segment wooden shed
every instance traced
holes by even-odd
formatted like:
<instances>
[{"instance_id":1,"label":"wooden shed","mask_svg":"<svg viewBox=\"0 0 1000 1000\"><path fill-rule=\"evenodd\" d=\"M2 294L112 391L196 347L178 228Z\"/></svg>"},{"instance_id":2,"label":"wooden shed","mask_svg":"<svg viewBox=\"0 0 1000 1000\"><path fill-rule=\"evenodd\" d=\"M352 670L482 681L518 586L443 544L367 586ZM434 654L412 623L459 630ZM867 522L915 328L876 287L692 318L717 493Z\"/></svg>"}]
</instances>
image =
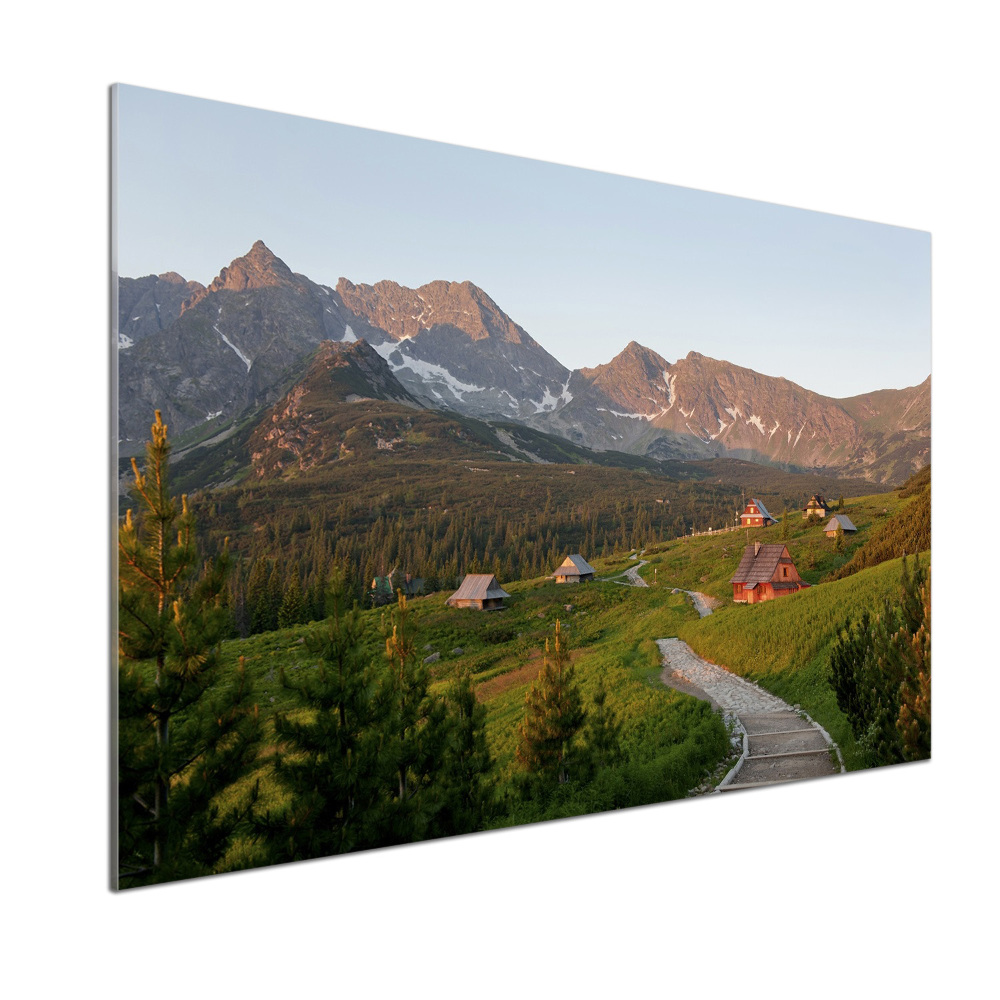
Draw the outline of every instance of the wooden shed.
<instances>
[{"instance_id":1,"label":"wooden shed","mask_svg":"<svg viewBox=\"0 0 1000 1000\"><path fill-rule=\"evenodd\" d=\"M445 602L449 606L459 608L471 608L479 610L496 610L504 608L503 599L512 596L501 588L493 574L467 574L458 590Z\"/></svg>"},{"instance_id":2,"label":"wooden shed","mask_svg":"<svg viewBox=\"0 0 1000 1000\"><path fill-rule=\"evenodd\" d=\"M843 514L836 514L831 517L831 519L823 529L827 537L833 537L837 534L838 524L845 534L849 533L853 533L857 531L856 526L851 522L850 518Z\"/></svg>"},{"instance_id":3,"label":"wooden shed","mask_svg":"<svg viewBox=\"0 0 1000 1000\"><path fill-rule=\"evenodd\" d=\"M733 587L733 602L753 604L793 594L809 585L802 580L796 569L785 544L763 544L757 542L746 547L740 563L730 581Z\"/></svg>"},{"instance_id":4,"label":"wooden shed","mask_svg":"<svg viewBox=\"0 0 1000 1000\"><path fill-rule=\"evenodd\" d=\"M764 505L757 499L752 499L747 504L744 511L740 516L741 527L753 527L768 526L776 523L775 519L771 516Z\"/></svg>"},{"instance_id":5,"label":"wooden shed","mask_svg":"<svg viewBox=\"0 0 1000 1000\"><path fill-rule=\"evenodd\" d=\"M824 518L830 510L830 506L822 495L814 494L810 499L803 511L802 517L805 519L814 514Z\"/></svg>"},{"instance_id":6,"label":"wooden shed","mask_svg":"<svg viewBox=\"0 0 1000 1000\"><path fill-rule=\"evenodd\" d=\"M556 569L552 576L557 584L564 584L594 581L595 575L595 569L579 554L570 554Z\"/></svg>"}]
</instances>

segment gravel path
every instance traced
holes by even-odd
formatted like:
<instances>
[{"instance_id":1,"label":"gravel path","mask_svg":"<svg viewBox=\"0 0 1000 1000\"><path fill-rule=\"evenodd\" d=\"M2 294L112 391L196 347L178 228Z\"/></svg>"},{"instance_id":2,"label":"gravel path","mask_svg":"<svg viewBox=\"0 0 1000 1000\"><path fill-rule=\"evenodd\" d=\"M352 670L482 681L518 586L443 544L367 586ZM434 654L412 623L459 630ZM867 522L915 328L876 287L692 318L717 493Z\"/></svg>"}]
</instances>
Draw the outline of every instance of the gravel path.
<instances>
[{"instance_id":1,"label":"gravel path","mask_svg":"<svg viewBox=\"0 0 1000 1000\"><path fill-rule=\"evenodd\" d=\"M665 685L710 702L714 708L722 710L734 736L734 746L742 745L742 755L715 790L726 791L824 776L845 770L839 753L828 734L804 713L753 683L701 658L684 642L677 638L656 639L664 666L660 677ZM603 579L628 586L649 587L638 570L648 563L640 554L629 556L636 564L613 577ZM710 615L717 600L703 593L685 590L701 618ZM710 790L710 778L706 783L691 794Z\"/></svg>"},{"instance_id":2,"label":"gravel path","mask_svg":"<svg viewBox=\"0 0 1000 1000\"><path fill-rule=\"evenodd\" d=\"M666 685L707 700L722 711L735 731L742 734L743 753L736 765L717 787L719 792L830 775L844 770L837 751L828 734L804 713L754 684L696 655L686 643L676 638L656 639L663 659L662 680Z\"/></svg>"},{"instance_id":3,"label":"gravel path","mask_svg":"<svg viewBox=\"0 0 1000 1000\"><path fill-rule=\"evenodd\" d=\"M601 578L602 581L610 582L614 582L622 585L640 587L648 587L649 585L639 574L639 569L644 565L648 564L649 560L639 560L635 565L612 577ZM618 578L623 576L626 577L626 581ZM631 556L632 559L637 559L637 556Z\"/></svg>"},{"instance_id":4,"label":"gravel path","mask_svg":"<svg viewBox=\"0 0 1000 1000\"><path fill-rule=\"evenodd\" d=\"M717 599L703 593L694 591L685 590L680 591L688 595L692 600L692 602L700 617L705 617L711 614L713 610L718 604Z\"/></svg>"}]
</instances>

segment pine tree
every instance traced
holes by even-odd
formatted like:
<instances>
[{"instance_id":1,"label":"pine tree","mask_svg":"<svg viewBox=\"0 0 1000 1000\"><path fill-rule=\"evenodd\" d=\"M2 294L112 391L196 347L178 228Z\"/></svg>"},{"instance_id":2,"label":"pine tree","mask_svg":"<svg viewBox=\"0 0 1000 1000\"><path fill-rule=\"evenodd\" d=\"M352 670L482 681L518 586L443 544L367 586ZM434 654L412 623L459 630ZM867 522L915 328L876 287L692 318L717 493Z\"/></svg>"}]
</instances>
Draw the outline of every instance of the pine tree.
<instances>
[{"instance_id":1,"label":"pine tree","mask_svg":"<svg viewBox=\"0 0 1000 1000\"><path fill-rule=\"evenodd\" d=\"M167 429L157 411L142 473L133 458L134 487L140 506L137 521L129 510L119 530L119 714L118 743L119 793L119 879L122 887L209 873L219 862L252 804L253 794L224 814L212 800L252 768L260 734L257 710L243 663L231 678L219 678L218 644L230 625L221 601L229 573L226 547L216 560L201 561L187 497L178 505L169 495Z\"/></svg>"},{"instance_id":2,"label":"pine tree","mask_svg":"<svg viewBox=\"0 0 1000 1000\"><path fill-rule=\"evenodd\" d=\"M931 754L931 661L930 634L931 624L929 571L925 580L917 570L908 581L908 621L906 637L903 678L900 690L900 712L896 723L902 742L902 755L907 760L927 759Z\"/></svg>"},{"instance_id":3,"label":"pine tree","mask_svg":"<svg viewBox=\"0 0 1000 1000\"><path fill-rule=\"evenodd\" d=\"M297 695L298 706L307 712L277 713L274 719L275 732L282 748L275 761L275 779L292 800L284 814L266 815L258 821L258 833L266 842L269 861L277 862L319 857L379 845L393 769L382 751L391 708L387 688L379 682L372 664L361 616L356 603L350 608L343 573L333 570L328 587L328 618L306 635L306 648L320 663L291 677L282 672L282 684Z\"/></svg>"},{"instance_id":4,"label":"pine tree","mask_svg":"<svg viewBox=\"0 0 1000 1000\"><path fill-rule=\"evenodd\" d=\"M602 679L593 698L593 707L587 714L584 735L588 759L591 769L596 771L608 766L614 766L621 758L620 736L622 726L613 710L606 706L607 692Z\"/></svg>"},{"instance_id":5,"label":"pine tree","mask_svg":"<svg viewBox=\"0 0 1000 1000\"><path fill-rule=\"evenodd\" d=\"M575 682L575 671L570 663L568 651L562 638L560 621L556 621L553 646L546 640L542 669L526 697L526 714L520 729L520 738L516 751L516 759L525 769L544 778L564 783L568 780L574 739L585 718L580 692Z\"/></svg>"},{"instance_id":6,"label":"pine tree","mask_svg":"<svg viewBox=\"0 0 1000 1000\"><path fill-rule=\"evenodd\" d=\"M877 766L930 755L930 644L929 595L924 572L918 564L912 571L904 558L902 593L895 599L887 599L876 615L865 613L857 623L848 622L841 631L831 651L830 680L840 708L847 717L866 766Z\"/></svg>"},{"instance_id":7,"label":"pine tree","mask_svg":"<svg viewBox=\"0 0 1000 1000\"><path fill-rule=\"evenodd\" d=\"M277 616L277 623L279 628L285 628L300 623L304 617L304 602L297 567L293 567L290 580L285 588L283 598Z\"/></svg>"},{"instance_id":8,"label":"pine tree","mask_svg":"<svg viewBox=\"0 0 1000 1000\"><path fill-rule=\"evenodd\" d=\"M410 626L406 597L400 591L397 605L391 613L392 633L386 636L385 655L392 712L384 746L385 759L392 764L396 777L385 833L386 843L402 843L438 835L437 815L443 806L445 791L439 768L450 747L452 722L443 699L429 693L430 676L428 667L417 656L415 639Z\"/></svg>"},{"instance_id":9,"label":"pine tree","mask_svg":"<svg viewBox=\"0 0 1000 1000\"><path fill-rule=\"evenodd\" d=\"M837 553L842 553L844 546L844 531L839 521L838 521L834 536L834 551Z\"/></svg>"},{"instance_id":10,"label":"pine tree","mask_svg":"<svg viewBox=\"0 0 1000 1000\"><path fill-rule=\"evenodd\" d=\"M450 685L447 696L450 714L453 721L452 741L444 763L443 781L445 800L437 825L442 834L458 834L482 829L491 815L490 789L488 782L493 763L487 746L485 733L486 707L477 702L468 671L462 671Z\"/></svg>"}]
</instances>

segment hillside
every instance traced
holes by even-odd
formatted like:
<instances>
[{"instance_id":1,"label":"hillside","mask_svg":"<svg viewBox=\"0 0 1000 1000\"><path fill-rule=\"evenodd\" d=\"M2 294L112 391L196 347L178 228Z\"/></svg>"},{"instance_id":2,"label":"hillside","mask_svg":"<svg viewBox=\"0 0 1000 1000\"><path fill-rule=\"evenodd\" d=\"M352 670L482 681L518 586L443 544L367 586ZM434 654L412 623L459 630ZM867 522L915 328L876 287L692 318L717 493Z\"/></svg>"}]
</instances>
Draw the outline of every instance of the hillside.
<instances>
[{"instance_id":1,"label":"hillside","mask_svg":"<svg viewBox=\"0 0 1000 1000\"><path fill-rule=\"evenodd\" d=\"M839 553L835 539L826 537L824 530L826 520L814 525L801 517L800 502L785 515L780 507L770 508L780 522L767 528L751 528L710 535L682 538L668 545L652 546L645 554L650 563L642 568L642 575L648 582L668 580L675 586L701 591L727 601L733 596L729 579L738 566L745 546L754 542L786 544L799 573L806 582L815 585L832 578L862 553L873 538L908 519L915 498L902 498L897 491L858 497L846 497L843 511L858 528L856 534L845 534Z\"/></svg>"},{"instance_id":2,"label":"hillside","mask_svg":"<svg viewBox=\"0 0 1000 1000\"><path fill-rule=\"evenodd\" d=\"M842 749L848 769L859 766L853 751L854 741L848 721L837 705L836 697L829 683L829 653L838 631L849 618L858 619L864 610L875 612L885 599L896 599L902 588L902 560L895 559L861 571L846 580L826 583L800 592L791 597L752 606L727 603L709 617L698 621L690 619L680 625L678 633L699 655L757 683L793 705L800 705L818 722L823 725ZM921 557L926 566L929 562L929 552Z\"/></svg>"},{"instance_id":3,"label":"hillside","mask_svg":"<svg viewBox=\"0 0 1000 1000\"><path fill-rule=\"evenodd\" d=\"M682 798L725 763L731 752L726 726L707 704L659 683L659 655L648 633L675 631L693 612L685 600L603 583L565 588L542 579L511 583L507 610L495 615L446 608L443 595L413 599L407 603L419 655L440 657L430 665L432 694L444 694L457 675L469 673L479 703L486 708L485 735L493 765L486 778L491 788L488 827L498 827ZM591 712L599 686L607 692L606 708L621 726L617 742L622 758L593 776L580 765L568 783L525 796L520 788L524 775L513 758L527 693L539 673L545 640L551 639L557 619L568 642L584 706ZM303 640L312 626L299 626L222 644L223 671L233 671L242 657L269 730L274 713L302 711L291 691L281 683L281 671L293 678L316 669L315 658L305 651ZM255 812L280 815L289 802L273 779L273 747L267 749L253 772L231 786L220 804L227 807L245 799L255 781L261 785ZM375 663L382 656L384 615L380 609L363 613L365 649ZM262 863L258 845L244 839L233 846L222 870Z\"/></svg>"}]
</instances>

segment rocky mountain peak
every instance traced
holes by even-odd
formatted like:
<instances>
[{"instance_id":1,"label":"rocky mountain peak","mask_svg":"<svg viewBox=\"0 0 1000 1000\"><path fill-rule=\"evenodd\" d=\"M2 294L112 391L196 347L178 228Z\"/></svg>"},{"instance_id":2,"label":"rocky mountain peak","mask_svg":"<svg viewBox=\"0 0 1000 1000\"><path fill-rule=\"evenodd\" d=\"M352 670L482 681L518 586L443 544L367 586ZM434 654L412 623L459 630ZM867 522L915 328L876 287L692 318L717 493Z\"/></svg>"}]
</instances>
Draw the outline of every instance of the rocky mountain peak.
<instances>
[{"instance_id":1,"label":"rocky mountain peak","mask_svg":"<svg viewBox=\"0 0 1000 1000\"><path fill-rule=\"evenodd\" d=\"M412 290L387 279L371 285L354 283L341 277L336 289L346 306L397 341L411 339L422 331L440 327L448 327L459 330L475 341L495 338L512 344L535 346L535 342L520 326L511 320L483 290L468 281L457 282L438 279Z\"/></svg>"},{"instance_id":2,"label":"rocky mountain peak","mask_svg":"<svg viewBox=\"0 0 1000 1000\"><path fill-rule=\"evenodd\" d=\"M581 374L593 382L601 383L617 381L622 378L634 377L662 382L665 377L663 373L672 366L656 352L633 340L608 363L592 368L581 369Z\"/></svg>"},{"instance_id":3,"label":"rocky mountain peak","mask_svg":"<svg viewBox=\"0 0 1000 1000\"><path fill-rule=\"evenodd\" d=\"M305 286L293 273L286 263L275 255L261 240L257 240L247 254L234 260L222 270L206 289L193 295L184 305L182 312L192 308L209 295L221 291L233 291L238 292L283 286L303 290Z\"/></svg>"}]
</instances>

